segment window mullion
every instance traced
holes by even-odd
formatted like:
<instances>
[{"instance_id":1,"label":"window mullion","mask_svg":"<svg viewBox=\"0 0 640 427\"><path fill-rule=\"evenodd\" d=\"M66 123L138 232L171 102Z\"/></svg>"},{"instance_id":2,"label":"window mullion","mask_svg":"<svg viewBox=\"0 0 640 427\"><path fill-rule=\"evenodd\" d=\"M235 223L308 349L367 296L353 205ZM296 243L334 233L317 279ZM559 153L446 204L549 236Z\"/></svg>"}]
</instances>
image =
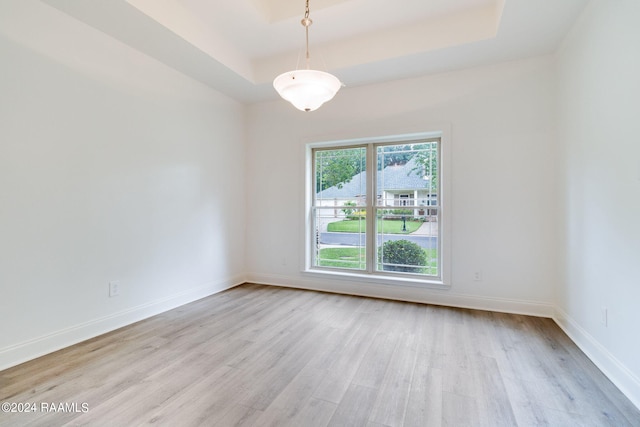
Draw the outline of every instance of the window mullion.
<instances>
[{"instance_id":1,"label":"window mullion","mask_svg":"<svg viewBox=\"0 0 640 427\"><path fill-rule=\"evenodd\" d=\"M371 143L367 145L367 199L366 216L368 220L366 222L366 246L367 268L367 273L373 273L376 268L376 225L377 221L375 208L377 201L377 190L376 186L377 174L377 163L375 145Z\"/></svg>"}]
</instances>

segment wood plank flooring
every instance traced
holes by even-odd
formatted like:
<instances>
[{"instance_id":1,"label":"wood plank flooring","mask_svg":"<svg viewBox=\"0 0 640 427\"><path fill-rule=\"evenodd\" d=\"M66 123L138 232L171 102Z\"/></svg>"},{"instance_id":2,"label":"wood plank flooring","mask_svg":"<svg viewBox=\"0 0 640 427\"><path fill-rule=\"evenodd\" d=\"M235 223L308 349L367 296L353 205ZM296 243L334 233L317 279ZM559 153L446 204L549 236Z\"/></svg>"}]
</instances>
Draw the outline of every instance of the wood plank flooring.
<instances>
[{"instance_id":1,"label":"wood plank flooring","mask_svg":"<svg viewBox=\"0 0 640 427\"><path fill-rule=\"evenodd\" d=\"M389 301L282 288L246 284L2 372L0 376L0 402L36 403L37 413L0 413L0 426L49 426L72 425L111 426L155 425L166 426L352 426L640 426L640 413L550 319ZM41 404L69 404L64 411L44 412Z\"/></svg>"}]
</instances>

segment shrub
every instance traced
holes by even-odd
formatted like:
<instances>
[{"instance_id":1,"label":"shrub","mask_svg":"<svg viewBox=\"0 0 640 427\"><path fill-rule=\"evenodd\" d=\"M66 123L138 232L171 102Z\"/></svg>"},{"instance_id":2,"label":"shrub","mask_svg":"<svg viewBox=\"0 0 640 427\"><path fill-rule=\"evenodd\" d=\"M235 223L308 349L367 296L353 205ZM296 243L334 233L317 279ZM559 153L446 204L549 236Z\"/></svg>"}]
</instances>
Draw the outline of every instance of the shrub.
<instances>
[{"instance_id":1,"label":"shrub","mask_svg":"<svg viewBox=\"0 0 640 427\"><path fill-rule=\"evenodd\" d=\"M355 220L360 220L366 218L366 211L364 210L357 210L359 211L355 211L346 217L348 218L346 219Z\"/></svg>"},{"instance_id":2,"label":"shrub","mask_svg":"<svg viewBox=\"0 0 640 427\"><path fill-rule=\"evenodd\" d=\"M342 204L347 208L341 210L343 211L343 212L347 217L351 215L354 211L355 210L350 208L356 206L356 203L353 201L349 201Z\"/></svg>"},{"instance_id":3,"label":"shrub","mask_svg":"<svg viewBox=\"0 0 640 427\"><path fill-rule=\"evenodd\" d=\"M397 216L411 216L415 215L415 211L411 209L392 209L394 210L390 210L390 213Z\"/></svg>"},{"instance_id":4,"label":"shrub","mask_svg":"<svg viewBox=\"0 0 640 427\"><path fill-rule=\"evenodd\" d=\"M386 241L379 252L379 262L383 262L383 269L389 271L416 272L421 272L427 261L427 256L421 247L415 243L405 240ZM404 264L402 265L387 265L389 264Z\"/></svg>"}]
</instances>

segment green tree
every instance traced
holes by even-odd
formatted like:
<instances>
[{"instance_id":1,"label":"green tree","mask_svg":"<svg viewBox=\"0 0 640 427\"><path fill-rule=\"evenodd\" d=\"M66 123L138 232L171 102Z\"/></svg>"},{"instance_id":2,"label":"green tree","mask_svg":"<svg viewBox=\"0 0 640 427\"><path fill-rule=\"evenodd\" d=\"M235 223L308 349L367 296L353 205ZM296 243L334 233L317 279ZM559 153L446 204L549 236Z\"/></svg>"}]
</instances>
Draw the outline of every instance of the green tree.
<instances>
[{"instance_id":1,"label":"green tree","mask_svg":"<svg viewBox=\"0 0 640 427\"><path fill-rule=\"evenodd\" d=\"M410 171L424 178L428 187L432 193L436 193L438 185L438 161L439 163L438 155L437 142L428 142L430 143L420 144L413 147L416 149L415 160L416 166Z\"/></svg>"},{"instance_id":2,"label":"green tree","mask_svg":"<svg viewBox=\"0 0 640 427\"><path fill-rule=\"evenodd\" d=\"M366 152L364 147L357 148L332 150L322 150L316 152L316 189L318 192L334 186L341 188L344 184L348 182L356 175L362 172L366 169Z\"/></svg>"}]
</instances>

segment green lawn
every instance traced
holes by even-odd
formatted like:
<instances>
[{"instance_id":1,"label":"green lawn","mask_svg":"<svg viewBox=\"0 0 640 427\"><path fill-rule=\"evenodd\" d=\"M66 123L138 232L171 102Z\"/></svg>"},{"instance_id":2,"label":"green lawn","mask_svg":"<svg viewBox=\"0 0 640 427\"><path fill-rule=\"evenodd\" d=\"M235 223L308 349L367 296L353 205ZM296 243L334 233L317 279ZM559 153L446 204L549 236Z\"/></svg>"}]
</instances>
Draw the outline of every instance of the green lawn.
<instances>
[{"instance_id":1,"label":"green lawn","mask_svg":"<svg viewBox=\"0 0 640 427\"><path fill-rule=\"evenodd\" d=\"M415 232L424 223L421 221L406 221L406 231L402 231L403 225L403 220L386 220L378 219L378 232L390 234L409 234ZM332 222L328 224L327 232L347 232L356 233L365 231L365 220L341 220L343 221Z\"/></svg>"},{"instance_id":2,"label":"green lawn","mask_svg":"<svg viewBox=\"0 0 640 427\"><path fill-rule=\"evenodd\" d=\"M319 266L330 267L335 267L353 269L366 269L366 256L364 248L358 248L350 247L348 248L329 248L321 249L318 262Z\"/></svg>"},{"instance_id":3,"label":"green lawn","mask_svg":"<svg viewBox=\"0 0 640 427\"><path fill-rule=\"evenodd\" d=\"M325 248L320 250L318 262L318 266L329 267L333 267L349 269L364 270L366 267L366 256L364 248L346 247L348 248ZM428 260L429 265L424 268L422 273L425 274L437 275L437 251L434 249L424 249ZM379 270L382 267L378 266Z\"/></svg>"}]
</instances>

